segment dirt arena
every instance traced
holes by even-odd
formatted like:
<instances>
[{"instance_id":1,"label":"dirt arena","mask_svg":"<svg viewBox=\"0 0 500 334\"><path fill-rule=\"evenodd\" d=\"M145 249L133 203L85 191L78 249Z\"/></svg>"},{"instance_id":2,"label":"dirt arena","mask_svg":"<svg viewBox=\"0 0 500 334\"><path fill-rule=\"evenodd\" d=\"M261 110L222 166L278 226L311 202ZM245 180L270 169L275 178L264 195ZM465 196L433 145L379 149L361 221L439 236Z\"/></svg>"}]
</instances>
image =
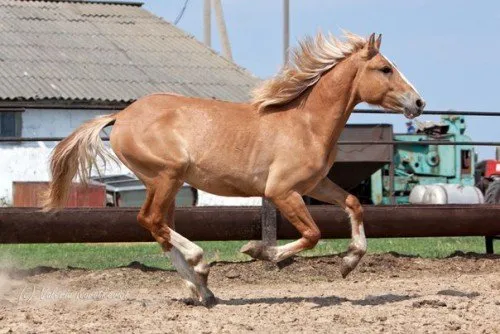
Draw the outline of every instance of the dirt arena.
<instances>
[{"instance_id":1,"label":"dirt arena","mask_svg":"<svg viewBox=\"0 0 500 334\"><path fill-rule=\"evenodd\" d=\"M31 270L3 270L0 279L0 332L50 332L107 333L114 332L139 333L143 332L164 333L202 333L281 332L380 333L500 333L500 257L457 254L447 259L426 259L385 254L365 256L361 266L343 281L338 271L340 257L298 258L282 269L259 262L213 264L210 282L212 289L219 299L219 304L210 309L194 305L186 298L187 291L175 273L133 264L129 267L98 271L74 269L56 270L49 268L38 268Z\"/></svg>"}]
</instances>

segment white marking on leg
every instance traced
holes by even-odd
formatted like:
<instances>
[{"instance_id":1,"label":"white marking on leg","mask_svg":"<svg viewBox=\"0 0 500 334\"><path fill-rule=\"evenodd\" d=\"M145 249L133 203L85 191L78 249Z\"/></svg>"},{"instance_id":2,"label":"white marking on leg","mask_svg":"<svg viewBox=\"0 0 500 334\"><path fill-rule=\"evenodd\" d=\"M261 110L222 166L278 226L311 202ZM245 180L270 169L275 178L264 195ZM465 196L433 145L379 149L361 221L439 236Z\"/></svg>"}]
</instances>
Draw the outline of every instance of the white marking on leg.
<instances>
[{"instance_id":1,"label":"white marking on leg","mask_svg":"<svg viewBox=\"0 0 500 334\"><path fill-rule=\"evenodd\" d=\"M213 293L209 290L204 281L197 273L196 269L188 263L181 252L177 248L173 247L169 253L171 261L174 266L179 274L183 279L187 287L189 288L191 297L196 300L200 301L207 300L207 298L213 297ZM197 267L201 265L207 265L201 260ZM205 274L209 274L206 271Z\"/></svg>"},{"instance_id":2,"label":"white marking on leg","mask_svg":"<svg viewBox=\"0 0 500 334\"><path fill-rule=\"evenodd\" d=\"M346 255L343 259L341 267L341 273L344 278L355 268L366 251L367 247L366 239L363 224L363 222L357 220L353 210L347 207L345 210L349 216L351 225L351 237L352 239Z\"/></svg>"},{"instance_id":3,"label":"white marking on leg","mask_svg":"<svg viewBox=\"0 0 500 334\"><path fill-rule=\"evenodd\" d=\"M359 224L361 225L358 225L359 229L359 235L358 235L353 238L353 242L358 248L364 252L366 252L367 248L367 243L363 224Z\"/></svg>"},{"instance_id":4,"label":"white marking on leg","mask_svg":"<svg viewBox=\"0 0 500 334\"><path fill-rule=\"evenodd\" d=\"M356 220L353 210L349 208L346 208L346 212L348 213L350 220L352 232L352 243L355 247L364 252L366 252L367 248L367 244L363 223ZM359 233L355 233L355 229L359 231Z\"/></svg>"},{"instance_id":5,"label":"white marking on leg","mask_svg":"<svg viewBox=\"0 0 500 334\"><path fill-rule=\"evenodd\" d=\"M169 228L170 232L170 243L176 248L183 254L185 259L189 264L196 265L199 263L203 256L203 252L202 248L173 230Z\"/></svg>"},{"instance_id":6,"label":"white marking on leg","mask_svg":"<svg viewBox=\"0 0 500 334\"><path fill-rule=\"evenodd\" d=\"M348 215L348 216L350 220L352 226L352 223L354 219L354 214L353 210L348 207L347 206L345 210Z\"/></svg>"},{"instance_id":7,"label":"white marking on leg","mask_svg":"<svg viewBox=\"0 0 500 334\"><path fill-rule=\"evenodd\" d=\"M302 244L303 240L299 239L281 246L272 247L275 249L275 256L270 260L275 262L279 262L296 254L305 249Z\"/></svg>"},{"instance_id":8,"label":"white marking on leg","mask_svg":"<svg viewBox=\"0 0 500 334\"><path fill-rule=\"evenodd\" d=\"M187 262L183 255L177 248L173 247L170 251L170 259L175 268L182 278L190 282L195 286L198 284L197 281L196 274L193 267Z\"/></svg>"},{"instance_id":9,"label":"white marking on leg","mask_svg":"<svg viewBox=\"0 0 500 334\"><path fill-rule=\"evenodd\" d=\"M190 292L190 297L195 300L200 301L202 299L195 285L191 282L187 280L184 280L184 282L189 290Z\"/></svg>"}]
</instances>

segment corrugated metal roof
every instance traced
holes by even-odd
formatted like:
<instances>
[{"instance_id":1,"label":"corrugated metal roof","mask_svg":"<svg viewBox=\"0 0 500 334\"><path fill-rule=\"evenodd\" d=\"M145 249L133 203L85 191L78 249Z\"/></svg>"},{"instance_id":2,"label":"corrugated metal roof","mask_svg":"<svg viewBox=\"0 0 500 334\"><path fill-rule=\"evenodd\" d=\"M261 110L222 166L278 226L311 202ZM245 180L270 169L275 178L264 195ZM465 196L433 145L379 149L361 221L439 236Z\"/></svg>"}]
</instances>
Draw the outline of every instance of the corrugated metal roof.
<instances>
[{"instance_id":1,"label":"corrugated metal roof","mask_svg":"<svg viewBox=\"0 0 500 334\"><path fill-rule=\"evenodd\" d=\"M94 3L82 1L38 1L0 0L0 100L48 100L71 101L99 101L113 103L126 103L153 92L164 91L187 95L235 101L246 101L250 90L259 80L242 68L222 57L183 31L136 5L111 3Z\"/></svg>"}]
</instances>

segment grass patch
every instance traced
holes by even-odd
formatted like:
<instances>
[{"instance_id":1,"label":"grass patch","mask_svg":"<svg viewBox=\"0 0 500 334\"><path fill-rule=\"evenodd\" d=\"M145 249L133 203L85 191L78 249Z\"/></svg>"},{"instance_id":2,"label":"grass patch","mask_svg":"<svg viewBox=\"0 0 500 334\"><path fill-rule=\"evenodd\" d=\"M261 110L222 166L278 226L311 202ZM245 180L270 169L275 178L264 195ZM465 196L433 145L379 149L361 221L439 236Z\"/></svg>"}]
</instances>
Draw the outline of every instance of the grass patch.
<instances>
[{"instance_id":1,"label":"grass patch","mask_svg":"<svg viewBox=\"0 0 500 334\"><path fill-rule=\"evenodd\" d=\"M164 257L158 244L153 243L83 244L0 244L0 267L30 268L43 265L58 268L75 267L93 269L102 269L128 265L130 262L137 261L146 265L166 269L172 269L169 259ZM445 257L456 251L485 253L484 238L480 237L457 237L455 238L404 238L382 239L368 239L368 245L369 253L383 253L391 251L404 254L435 258ZM249 257L238 252L244 241L228 241L226 242L197 242L205 251L207 261L242 261L249 260ZM340 253L346 250L349 240L342 239L340 240L321 240L314 249L302 253L303 256L316 256ZM496 241L496 253L499 253L500 241ZM280 241L281 245L287 241Z\"/></svg>"},{"instance_id":2,"label":"grass patch","mask_svg":"<svg viewBox=\"0 0 500 334\"><path fill-rule=\"evenodd\" d=\"M24 244L0 245L0 267L32 268L38 266L48 266L58 268L75 267L93 269L101 269L125 266L134 261L150 266L166 269L172 269L169 259L163 255L161 248L155 241L148 243L97 243L93 244L87 243L47 244ZM245 242L233 241L227 242L197 242L205 251L207 261L243 261L249 258L239 253L238 249Z\"/></svg>"},{"instance_id":3,"label":"grass patch","mask_svg":"<svg viewBox=\"0 0 500 334\"><path fill-rule=\"evenodd\" d=\"M443 237L441 238L390 238L368 239L368 253L381 253L394 252L407 255L414 255L426 258L442 258L448 256L456 251L485 253L485 244L484 237ZM343 239L339 240L321 240L316 247L303 253L304 256L314 256L337 253L345 251L349 243L349 239ZM500 242L496 242L496 248L495 253L499 253L500 247Z\"/></svg>"}]
</instances>

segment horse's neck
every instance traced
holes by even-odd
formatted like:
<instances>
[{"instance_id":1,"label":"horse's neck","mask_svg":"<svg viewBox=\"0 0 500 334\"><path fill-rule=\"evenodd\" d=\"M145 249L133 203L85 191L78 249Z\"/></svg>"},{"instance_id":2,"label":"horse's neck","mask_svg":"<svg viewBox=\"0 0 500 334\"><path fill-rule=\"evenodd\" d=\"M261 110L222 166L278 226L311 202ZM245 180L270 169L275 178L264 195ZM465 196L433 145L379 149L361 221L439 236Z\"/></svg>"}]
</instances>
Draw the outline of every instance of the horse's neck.
<instances>
[{"instance_id":1,"label":"horse's neck","mask_svg":"<svg viewBox=\"0 0 500 334\"><path fill-rule=\"evenodd\" d=\"M354 62L347 61L339 64L329 72L324 74L318 82L304 98L302 105L301 112L305 113L312 131L318 139L324 145L327 150L331 150L336 143L354 107L357 103L353 95L354 91L353 86L357 71L357 67L354 66Z\"/></svg>"}]
</instances>

